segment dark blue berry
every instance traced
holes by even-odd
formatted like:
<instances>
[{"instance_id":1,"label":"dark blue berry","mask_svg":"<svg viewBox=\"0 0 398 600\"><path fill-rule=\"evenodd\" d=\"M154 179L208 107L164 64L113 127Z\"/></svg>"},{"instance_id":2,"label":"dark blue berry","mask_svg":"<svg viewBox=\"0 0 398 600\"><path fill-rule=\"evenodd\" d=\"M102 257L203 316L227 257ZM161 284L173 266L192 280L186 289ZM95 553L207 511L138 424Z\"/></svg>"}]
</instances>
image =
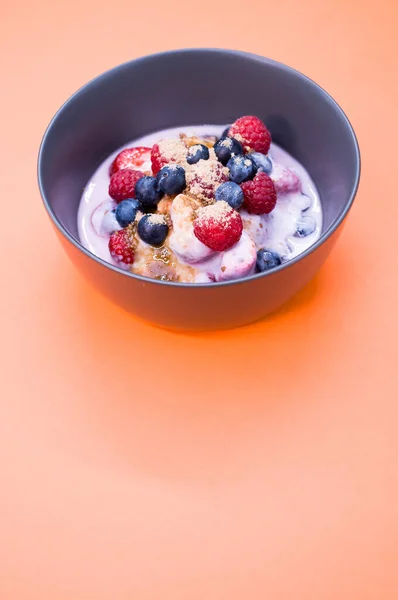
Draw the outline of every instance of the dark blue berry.
<instances>
[{"instance_id":1,"label":"dark blue berry","mask_svg":"<svg viewBox=\"0 0 398 600\"><path fill-rule=\"evenodd\" d=\"M214 150L217 157L220 162L225 166L233 155L240 155L244 153L243 148L241 144L235 139L230 137L222 137L214 144Z\"/></svg>"},{"instance_id":2,"label":"dark blue berry","mask_svg":"<svg viewBox=\"0 0 398 600\"><path fill-rule=\"evenodd\" d=\"M238 184L253 179L257 171L255 166L249 155L239 155L237 156L232 156L228 162L227 166L230 172L230 180Z\"/></svg>"},{"instance_id":3,"label":"dark blue berry","mask_svg":"<svg viewBox=\"0 0 398 600\"><path fill-rule=\"evenodd\" d=\"M139 222L137 230L140 238L149 245L156 247L162 246L168 234L169 228L165 221L164 217L158 214L152 215L143 215Z\"/></svg>"},{"instance_id":4,"label":"dark blue berry","mask_svg":"<svg viewBox=\"0 0 398 600\"><path fill-rule=\"evenodd\" d=\"M224 201L228 203L231 207L237 210L242 206L244 199L244 194L242 190L239 185L231 181L218 185L220 186L216 189L215 196L216 201Z\"/></svg>"},{"instance_id":5,"label":"dark blue berry","mask_svg":"<svg viewBox=\"0 0 398 600\"><path fill-rule=\"evenodd\" d=\"M250 156L258 170L263 171L267 174L269 175L271 173L272 169L272 163L268 156L258 152L254 152L250 154Z\"/></svg>"},{"instance_id":6,"label":"dark blue berry","mask_svg":"<svg viewBox=\"0 0 398 600\"><path fill-rule=\"evenodd\" d=\"M185 171L184 168L176 164L164 166L158 173L156 178L158 189L162 192L169 195L175 195L181 193L185 189L186 185Z\"/></svg>"},{"instance_id":7,"label":"dark blue berry","mask_svg":"<svg viewBox=\"0 0 398 600\"><path fill-rule=\"evenodd\" d=\"M138 210L140 210L141 204L135 199L126 199L119 203L115 211L115 215L117 220L119 224L122 228L127 227L130 223L134 221Z\"/></svg>"},{"instance_id":8,"label":"dark blue berry","mask_svg":"<svg viewBox=\"0 0 398 600\"><path fill-rule=\"evenodd\" d=\"M230 126L227 126L224 130L221 136L222 137L228 137L229 130Z\"/></svg>"},{"instance_id":9,"label":"dark blue berry","mask_svg":"<svg viewBox=\"0 0 398 600\"><path fill-rule=\"evenodd\" d=\"M268 250L264 248L265 249L259 249L257 253L256 268L257 272L263 272L279 266L282 262L281 258L279 254L273 251Z\"/></svg>"},{"instance_id":10,"label":"dark blue berry","mask_svg":"<svg viewBox=\"0 0 398 600\"><path fill-rule=\"evenodd\" d=\"M136 198L144 207L148 207L152 205L155 205L159 202L163 195L162 191L158 189L157 182L155 177L145 176L137 181L135 188L135 194Z\"/></svg>"},{"instance_id":11,"label":"dark blue berry","mask_svg":"<svg viewBox=\"0 0 398 600\"><path fill-rule=\"evenodd\" d=\"M209 156L209 151L208 147L202 144L195 144L188 149L187 160L188 164L193 165L191 164L195 164L201 160L208 160L210 155Z\"/></svg>"},{"instance_id":12,"label":"dark blue berry","mask_svg":"<svg viewBox=\"0 0 398 600\"><path fill-rule=\"evenodd\" d=\"M316 227L316 222L314 218L309 216L302 216L297 222L297 226L295 234L296 237L305 237L311 234L315 231Z\"/></svg>"}]
</instances>

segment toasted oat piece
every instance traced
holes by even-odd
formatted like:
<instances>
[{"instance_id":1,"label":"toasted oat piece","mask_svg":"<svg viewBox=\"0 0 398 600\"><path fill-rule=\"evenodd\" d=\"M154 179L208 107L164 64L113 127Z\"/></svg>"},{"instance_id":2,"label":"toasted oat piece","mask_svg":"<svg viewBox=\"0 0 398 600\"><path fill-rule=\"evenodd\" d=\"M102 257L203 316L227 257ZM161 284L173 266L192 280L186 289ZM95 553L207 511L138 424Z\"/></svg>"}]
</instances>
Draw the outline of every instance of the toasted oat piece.
<instances>
[{"instance_id":1,"label":"toasted oat piece","mask_svg":"<svg viewBox=\"0 0 398 600\"><path fill-rule=\"evenodd\" d=\"M165 195L159 203L157 207L157 212L164 215L169 215L172 202L173 202L174 196L171 196Z\"/></svg>"},{"instance_id":2,"label":"toasted oat piece","mask_svg":"<svg viewBox=\"0 0 398 600\"><path fill-rule=\"evenodd\" d=\"M208 147L209 149L212 148L217 140L217 136L205 136L201 137L195 136L188 136L184 133L180 133L180 138L185 144L187 148L197 144L202 144Z\"/></svg>"}]
</instances>

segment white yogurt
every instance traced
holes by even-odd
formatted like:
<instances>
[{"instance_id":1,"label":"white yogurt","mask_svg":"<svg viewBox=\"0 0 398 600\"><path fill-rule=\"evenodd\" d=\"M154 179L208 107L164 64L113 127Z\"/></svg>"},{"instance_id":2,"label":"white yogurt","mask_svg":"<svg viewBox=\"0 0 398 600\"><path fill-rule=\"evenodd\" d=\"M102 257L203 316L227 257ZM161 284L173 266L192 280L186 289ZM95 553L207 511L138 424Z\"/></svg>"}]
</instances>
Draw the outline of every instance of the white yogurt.
<instances>
[{"instance_id":1,"label":"white yogurt","mask_svg":"<svg viewBox=\"0 0 398 600\"><path fill-rule=\"evenodd\" d=\"M222 253L214 253L201 243L194 235L190 219L185 219L189 210L182 206L172 206L171 213L173 229L168 239L168 245L181 263L190 265L191 281L202 282L234 279L252 274L255 269L256 250L263 247L279 253L283 261L289 260L303 252L319 238L322 227L322 211L319 195L313 181L302 165L276 144L272 144L269 153L273 166L270 176L274 181L277 189L283 187L285 181L295 179L294 174L298 176L301 183L301 190L287 193L279 192L276 207L269 215L251 215L244 210L240 210L244 225L244 232L240 241L231 249ZM108 243L111 232L119 227L112 211L117 204L108 196L110 166L117 155L122 149L135 146L151 146L163 138L177 138L181 132L198 136L211 135L220 136L226 126L197 126L179 127L158 132L133 141L118 149L101 164L86 186L80 204L78 214L78 229L81 242L92 253L109 262L113 262L108 249ZM314 218L316 226L314 232L302 238L295 236L298 220L304 215Z\"/></svg>"}]
</instances>

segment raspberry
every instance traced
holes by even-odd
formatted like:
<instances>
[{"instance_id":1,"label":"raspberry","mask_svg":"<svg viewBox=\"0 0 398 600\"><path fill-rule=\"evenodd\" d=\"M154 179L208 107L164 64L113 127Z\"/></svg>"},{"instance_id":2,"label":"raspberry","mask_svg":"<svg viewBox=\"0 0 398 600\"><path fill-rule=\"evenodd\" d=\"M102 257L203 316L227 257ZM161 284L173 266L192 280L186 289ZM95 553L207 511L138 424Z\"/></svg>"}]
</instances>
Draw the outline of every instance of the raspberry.
<instances>
[{"instance_id":1,"label":"raspberry","mask_svg":"<svg viewBox=\"0 0 398 600\"><path fill-rule=\"evenodd\" d=\"M237 243L241 237L243 229L243 223L240 214L229 206L225 201L219 201L214 204L200 208L197 212L197 216L193 223L194 234L201 242L209 248L215 251L224 251L229 249Z\"/></svg>"},{"instance_id":2,"label":"raspberry","mask_svg":"<svg viewBox=\"0 0 398 600\"><path fill-rule=\"evenodd\" d=\"M131 265L134 261L134 247L133 247L131 231L128 229L123 229L113 233L110 237L108 246L111 255L114 260L119 263L122 263L126 265Z\"/></svg>"},{"instance_id":3,"label":"raspberry","mask_svg":"<svg viewBox=\"0 0 398 600\"><path fill-rule=\"evenodd\" d=\"M268 129L260 119L254 116L245 116L236 120L230 127L228 135L238 140L244 148L246 152L253 151L267 154L269 150L271 142L271 135Z\"/></svg>"},{"instance_id":4,"label":"raspberry","mask_svg":"<svg viewBox=\"0 0 398 600\"><path fill-rule=\"evenodd\" d=\"M244 207L249 213L261 215L270 213L275 207L277 198L274 184L271 178L263 171L259 171L252 181L248 181L241 184L241 188L244 193Z\"/></svg>"},{"instance_id":5,"label":"raspberry","mask_svg":"<svg viewBox=\"0 0 398 600\"><path fill-rule=\"evenodd\" d=\"M116 172L111 178L109 188L109 196L118 203L126 199L135 197L135 188L137 181L144 176L143 172L130 169L123 169Z\"/></svg>"},{"instance_id":6,"label":"raspberry","mask_svg":"<svg viewBox=\"0 0 398 600\"><path fill-rule=\"evenodd\" d=\"M210 199L214 199L216 190L219 186L219 185L228 181L228 169L224 167L218 161L210 160L202 161L190 166L189 170L186 171L186 182L188 191L195 196L205 201Z\"/></svg>"},{"instance_id":7,"label":"raspberry","mask_svg":"<svg viewBox=\"0 0 398 600\"><path fill-rule=\"evenodd\" d=\"M115 173L123 169L140 169L144 166L145 168L145 163L149 163L151 153L151 149L146 147L134 147L132 148L127 148L121 151L116 157L111 166L110 171L111 176Z\"/></svg>"},{"instance_id":8,"label":"raspberry","mask_svg":"<svg viewBox=\"0 0 398 600\"><path fill-rule=\"evenodd\" d=\"M283 168L280 172L276 174L272 173L274 183L276 191L278 195L280 194L299 191L301 183L299 178L297 174L287 168Z\"/></svg>"}]
</instances>

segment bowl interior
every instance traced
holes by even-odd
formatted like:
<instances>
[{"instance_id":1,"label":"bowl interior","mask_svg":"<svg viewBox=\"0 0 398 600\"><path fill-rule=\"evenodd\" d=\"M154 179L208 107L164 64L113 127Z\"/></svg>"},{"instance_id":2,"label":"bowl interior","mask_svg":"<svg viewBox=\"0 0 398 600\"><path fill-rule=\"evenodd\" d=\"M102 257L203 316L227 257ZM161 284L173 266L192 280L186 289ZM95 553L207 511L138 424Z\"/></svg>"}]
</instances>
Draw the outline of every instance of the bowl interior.
<instances>
[{"instance_id":1,"label":"bowl interior","mask_svg":"<svg viewBox=\"0 0 398 600\"><path fill-rule=\"evenodd\" d=\"M287 150L305 166L314 180L320 193L324 215L323 232L327 231L346 209L356 185L359 169L358 150L354 134L345 116L335 102L316 84L301 74L279 63L253 55L232 51L203 49L177 51L145 57L120 66L97 78L85 86L67 101L54 118L44 138L39 159L39 176L44 196L52 213L69 234L78 240L76 215L83 190L93 172L109 154L128 141L154 131L174 126L229 123L244 114L253 114L262 118L271 131L274 141Z\"/></svg>"}]
</instances>

